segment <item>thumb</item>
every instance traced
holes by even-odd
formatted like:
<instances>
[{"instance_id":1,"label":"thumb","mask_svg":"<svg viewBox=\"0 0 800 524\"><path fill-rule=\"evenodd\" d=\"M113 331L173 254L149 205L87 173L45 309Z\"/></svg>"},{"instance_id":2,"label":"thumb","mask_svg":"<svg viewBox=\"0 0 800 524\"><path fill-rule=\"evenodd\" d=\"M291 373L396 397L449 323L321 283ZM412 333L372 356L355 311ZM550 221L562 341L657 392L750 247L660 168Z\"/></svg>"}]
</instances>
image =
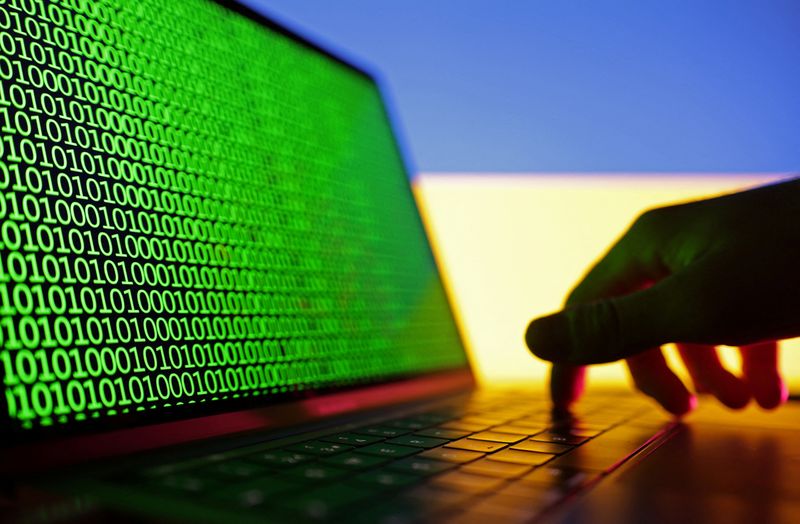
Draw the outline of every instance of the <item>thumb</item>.
<instances>
[{"instance_id":1,"label":"thumb","mask_svg":"<svg viewBox=\"0 0 800 524\"><path fill-rule=\"evenodd\" d=\"M685 279L670 276L649 288L626 295L571 306L557 313L536 319L529 324L525 337L528 347L537 356L545 360L572 365L585 365L616 361L675 340L685 334L680 322L688 316L680 304L686 304L687 286Z\"/></svg>"}]
</instances>

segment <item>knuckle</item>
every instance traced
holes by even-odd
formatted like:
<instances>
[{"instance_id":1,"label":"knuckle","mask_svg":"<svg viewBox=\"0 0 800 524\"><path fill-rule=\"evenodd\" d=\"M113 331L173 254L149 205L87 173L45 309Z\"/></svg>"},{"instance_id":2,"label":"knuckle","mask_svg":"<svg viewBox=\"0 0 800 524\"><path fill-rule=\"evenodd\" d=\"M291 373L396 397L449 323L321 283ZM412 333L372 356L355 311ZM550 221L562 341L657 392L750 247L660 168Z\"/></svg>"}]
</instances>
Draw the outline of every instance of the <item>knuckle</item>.
<instances>
[{"instance_id":1,"label":"knuckle","mask_svg":"<svg viewBox=\"0 0 800 524\"><path fill-rule=\"evenodd\" d=\"M686 214L683 210L687 207L685 204L672 205L652 208L646 210L639 215L631 227L631 230L648 234L662 234L668 230L674 229L676 225L681 223Z\"/></svg>"},{"instance_id":2,"label":"knuckle","mask_svg":"<svg viewBox=\"0 0 800 524\"><path fill-rule=\"evenodd\" d=\"M659 229L664 222L665 208L652 208L645 211L638 216L634 222L631 228L632 231L641 232L650 232Z\"/></svg>"}]
</instances>

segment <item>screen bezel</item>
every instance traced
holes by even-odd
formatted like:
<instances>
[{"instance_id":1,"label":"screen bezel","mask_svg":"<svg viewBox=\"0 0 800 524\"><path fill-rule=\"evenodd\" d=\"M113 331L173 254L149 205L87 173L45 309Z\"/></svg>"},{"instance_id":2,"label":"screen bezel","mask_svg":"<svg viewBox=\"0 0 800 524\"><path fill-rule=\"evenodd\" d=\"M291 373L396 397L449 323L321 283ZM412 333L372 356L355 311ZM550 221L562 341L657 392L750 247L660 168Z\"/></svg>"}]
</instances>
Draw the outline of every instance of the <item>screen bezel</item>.
<instances>
[{"instance_id":1,"label":"screen bezel","mask_svg":"<svg viewBox=\"0 0 800 524\"><path fill-rule=\"evenodd\" d=\"M119 428L112 423L47 434L31 433L27 430L2 434L0 446L0 473L33 472L55 467L126 454L230 434L281 428L326 417L415 400L425 396L458 392L474 387L475 380L467 359L462 367L421 374L417 377L397 377L346 388L332 388L303 399L288 397L277 399L268 405L202 415L174 414L130 419ZM234 0L210 0L240 15L248 18L313 50L359 74L372 83L380 95L382 110L390 129L395 149L408 183L406 187L416 211L416 217L428 240L428 250L435 266L436 276L446 293L448 310L456 327L462 352L467 355L463 329L454 308L453 299L438 260L431 249L429 232L423 220L411 187L411 171L407 148L398 133L397 119L388 104L385 84L373 70L343 57L280 23ZM178 416L180 420L164 421L171 416Z\"/></svg>"}]
</instances>

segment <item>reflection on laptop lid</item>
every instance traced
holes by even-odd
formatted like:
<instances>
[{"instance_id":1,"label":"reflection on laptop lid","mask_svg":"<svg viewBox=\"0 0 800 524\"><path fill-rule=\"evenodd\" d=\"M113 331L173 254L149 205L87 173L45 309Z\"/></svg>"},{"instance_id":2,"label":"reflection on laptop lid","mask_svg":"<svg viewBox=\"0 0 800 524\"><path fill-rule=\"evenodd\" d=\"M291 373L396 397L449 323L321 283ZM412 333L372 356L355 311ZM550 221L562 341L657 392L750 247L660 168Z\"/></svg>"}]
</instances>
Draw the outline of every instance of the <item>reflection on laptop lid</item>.
<instances>
[{"instance_id":1,"label":"reflection on laptop lid","mask_svg":"<svg viewBox=\"0 0 800 524\"><path fill-rule=\"evenodd\" d=\"M198 0L171 2L121 1L71 4L8 3L0 7L0 128L1 233L0 254L0 359L3 375L2 439L20 442L238 410L466 366L466 358L415 205L378 89L373 78L279 27L232 4Z\"/></svg>"}]
</instances>

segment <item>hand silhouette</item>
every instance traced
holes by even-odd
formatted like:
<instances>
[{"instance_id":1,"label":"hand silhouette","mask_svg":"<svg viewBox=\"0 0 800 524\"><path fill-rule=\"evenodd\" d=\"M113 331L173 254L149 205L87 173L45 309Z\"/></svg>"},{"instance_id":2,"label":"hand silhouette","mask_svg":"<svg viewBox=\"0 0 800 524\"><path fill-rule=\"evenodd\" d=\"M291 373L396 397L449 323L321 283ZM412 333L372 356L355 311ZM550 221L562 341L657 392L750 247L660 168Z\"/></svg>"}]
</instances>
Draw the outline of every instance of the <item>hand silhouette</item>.
<instances>
[{"instance_id":1,"label":"hand silhouette","mask_svg":"<svg viewBox=\"0 0 800 524\"><path fill-rule=\"evenodd\" d=\"M680 416L693 408L697 400L668 367L659 346L675 342L698 392L711 393L730 408L741 408L753 398L763 408L774 408L786 400L787 390L777 368L777 340L800 335L800 179L715 198L651 210L641 215L571 292L562 311L531 321L526 333L527 345L536 356L554 362L551 377L551 394L556 407L566 408L582 394L585 365L625 359L637 388L656 399L667 410ZM715 345L739 345L743 362L741 378L724 368L717 357Z\"/></svg>"}]
</instances>

